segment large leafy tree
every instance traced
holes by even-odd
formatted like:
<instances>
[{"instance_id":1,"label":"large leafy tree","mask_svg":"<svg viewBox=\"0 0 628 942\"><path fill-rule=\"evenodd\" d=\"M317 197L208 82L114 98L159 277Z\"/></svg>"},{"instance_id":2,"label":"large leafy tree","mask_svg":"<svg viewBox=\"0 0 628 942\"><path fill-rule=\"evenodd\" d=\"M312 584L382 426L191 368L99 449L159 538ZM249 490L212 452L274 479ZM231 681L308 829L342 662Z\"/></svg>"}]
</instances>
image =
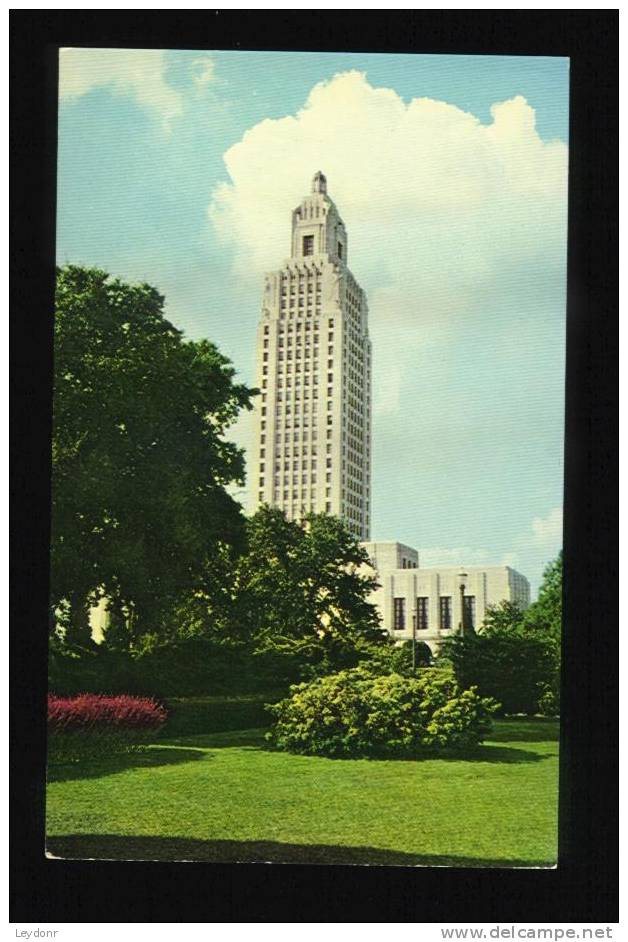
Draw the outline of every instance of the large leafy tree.
<instances>
[{"instance_id":1,"label":"large leafy tree","mask_svg":"<svg viewBox=\"0 0 628 942\"><path fill-rule=\"evenodd\" d=\"M244 481L243 453L222 436L240 409L250 407L251 390L234 382L234 369L209 341L190 342L163 316L163 297L147 284L129 285L99 270L70 266L58 270L56 291L52 497L51 605L66 613L66 636L71 642L89 642L88 607L102 595L134 634L156 629L164 611L183 595L202 586L209 563L223 545L234 545L242 538L244 522L240 506L226 493L227 484Z\"/></svg>"},{"instance_id":2,"label":"large leafy tree","mask_svg":"<svg viewBox=\"0 0 628 942\"><path fill-rule=\"evenodd\" d=\"M235 571L231 623L241 636L253 639L256 648L335 660L357 643L381 640L384 635L379 626L379 615L367 598L378 583L365 566L369 558L339 518L323 514L308 514L302 524L287 520L282 510L262 506L247 523L247 551L240 559Z\"/></svg>"}]
</instances>

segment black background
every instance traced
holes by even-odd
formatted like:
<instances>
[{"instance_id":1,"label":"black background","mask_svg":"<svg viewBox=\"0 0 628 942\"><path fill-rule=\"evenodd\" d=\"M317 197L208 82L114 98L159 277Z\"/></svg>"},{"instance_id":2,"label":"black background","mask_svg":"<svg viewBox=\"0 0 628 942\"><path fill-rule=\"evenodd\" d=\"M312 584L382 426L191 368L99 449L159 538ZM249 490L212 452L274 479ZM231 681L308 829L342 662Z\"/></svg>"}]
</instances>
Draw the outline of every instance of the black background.
<instances>
[{"instance_id":1,"label":"black background","mask_svg":"<svg viewBox=\"0 0 628 942\"><path fill-rule=\"evenodd\" d=\"M72 11L11 11L12 284L11 289L11 544L12 874L11 919L16 922L436 922L443 921L534 922L617 921L617 528L616 421L617 383L617 11L258 11ZM557 870L477 870L320 866L78 862L47 860L44 856L45 718L49 518L52 330L54 268L57 47L67 45L486 54L553 55L571 57L565 527L565 625L560 804L560 856ZM427 813L439 794L415 796L417 814Z\"/></svg>"}]
</instances>

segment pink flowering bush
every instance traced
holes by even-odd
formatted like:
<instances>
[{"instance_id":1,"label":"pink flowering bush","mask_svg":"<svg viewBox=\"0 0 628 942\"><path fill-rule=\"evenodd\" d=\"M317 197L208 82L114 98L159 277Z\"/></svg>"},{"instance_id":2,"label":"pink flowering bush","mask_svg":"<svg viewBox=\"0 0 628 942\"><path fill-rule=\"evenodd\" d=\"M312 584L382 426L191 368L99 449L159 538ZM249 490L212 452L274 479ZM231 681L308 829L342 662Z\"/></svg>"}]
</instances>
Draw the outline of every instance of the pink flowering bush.
<instances>
[{"instance_id":1,"label":"pink flowering bush","mask_svg":"<svg viewBox=\"0 0 628 942\"><path fill-rule=\"evenodd\" d=\"M124 749L136 748L152 739L163 725L167 716L166 710L152 699L135 697L126 695L110 696L94 694L83 694L72 697L59 697L54 694L48 694L48 732L49 754L51 758L69 758L85 754Z\"/></svg>"}]
</instances>

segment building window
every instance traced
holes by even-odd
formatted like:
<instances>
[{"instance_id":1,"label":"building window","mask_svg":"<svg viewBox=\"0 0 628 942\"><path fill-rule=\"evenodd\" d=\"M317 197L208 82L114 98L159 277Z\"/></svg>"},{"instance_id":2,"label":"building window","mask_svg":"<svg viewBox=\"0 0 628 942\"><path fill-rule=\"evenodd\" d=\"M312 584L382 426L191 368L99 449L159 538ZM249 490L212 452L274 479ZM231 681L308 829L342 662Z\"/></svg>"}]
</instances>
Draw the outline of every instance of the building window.
<instances>
[{"instance_id":1,"label":"building window","mask_svg":"<svg viewBox=\"0 0 628 942\"><path fill-rule=\"evenodd\" d=\"M475 630L475 612L476 614L475 596L464 596L463 617L463 628L466 630Z\"/></svg>"},{"instance_id":2,"label":"building window","mask_svg":"<svg viewBox=\"0 0 628 942\"><path fill-rule=\"evenodd\" d=\"M393 617L393 628L397 631L405 629L405 598L394 598Z\"/></svg>"},{"instance_id":3,"label":"building window","mask_svg":"<svg viewBox=\"0 0 628 942\"><path fill-rule=\"evenodd\" d=\"M314 251L314 235L303 236L303 256L309 256L313 255Z\"/></svg>"},{"instance_id":4,"label":"building window","mask_svg":"<svg viewBox=\"0 0 628 942\"><path fill-rule=\"evenodd\" d=\"M440 607L439 620L440 630L449 630L452 626L452 600L450 596L441 596L439 600Z\"/></svg>"},{"instance_id":5,"label":"building window","mask_svg":"<svg viewBox=\"0 0 628 942\"><path fill-rule=\"evenodd\" d=\"M417 597L416 604L417 602L417 630L427 630L429 621L429 599L426 597Z\"/></svg>"}]
</instances>

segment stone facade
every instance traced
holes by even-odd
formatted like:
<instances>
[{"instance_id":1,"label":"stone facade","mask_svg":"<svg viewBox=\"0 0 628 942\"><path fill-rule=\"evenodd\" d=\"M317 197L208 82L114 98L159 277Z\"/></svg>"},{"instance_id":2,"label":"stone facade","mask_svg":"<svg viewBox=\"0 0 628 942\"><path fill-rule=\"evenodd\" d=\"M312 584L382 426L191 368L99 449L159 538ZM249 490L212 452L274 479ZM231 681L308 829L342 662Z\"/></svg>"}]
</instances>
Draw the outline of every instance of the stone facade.
<instances>
[{"instance_id":1,"label":"stone facade","mask_svg":"<svg viewBox=\"0 0 628 942\"><path fill-rule=\"evenodd\" d=\"M256 459L251 479L255 506L264 503L281 508L289 519L301 519L307 511L325 512L341 517L358 538L367 540L370 532L371 458L371 347L368 334L368 308L365 294L347 267L348 241L344 224L327 191L326 178L319 172L314 176L311 192L292 213L291 254L281 269L266 274L257 342L257 387L262 391L256 402L257 438Z\"/></svg>"},{"instance_id":2,"label":"stone facade","mask_svg":"<svg viewBox=\"0 0 628 942\"><path fill-rule=\"evenodd\" d=\"M462 616L462 600L461 585L464 585L465 626L480 629L488 606L498 604L503 600L511 601L524 610L530 602L529 580L509 566L419 567L417 551L395 542L389 543L363 543L376 572L380 586L370 597L379 610L383 626L392 637L401 640L411 639L415 622L417 640L425 641L435 654L444 639L460 631Z\"/></svg>"},{"instance_id":3,"label":"stone facade","mask_svg":"<svg viewBox=\"0 0 628 942\"><path fill-rule=\"evenodd\" d=\"M375 569L381 571L400 569L417 568L419 564L419 554L415 549L397 542L363 542L362 546L366 551Z\"/></svg>"}]
</instances>

